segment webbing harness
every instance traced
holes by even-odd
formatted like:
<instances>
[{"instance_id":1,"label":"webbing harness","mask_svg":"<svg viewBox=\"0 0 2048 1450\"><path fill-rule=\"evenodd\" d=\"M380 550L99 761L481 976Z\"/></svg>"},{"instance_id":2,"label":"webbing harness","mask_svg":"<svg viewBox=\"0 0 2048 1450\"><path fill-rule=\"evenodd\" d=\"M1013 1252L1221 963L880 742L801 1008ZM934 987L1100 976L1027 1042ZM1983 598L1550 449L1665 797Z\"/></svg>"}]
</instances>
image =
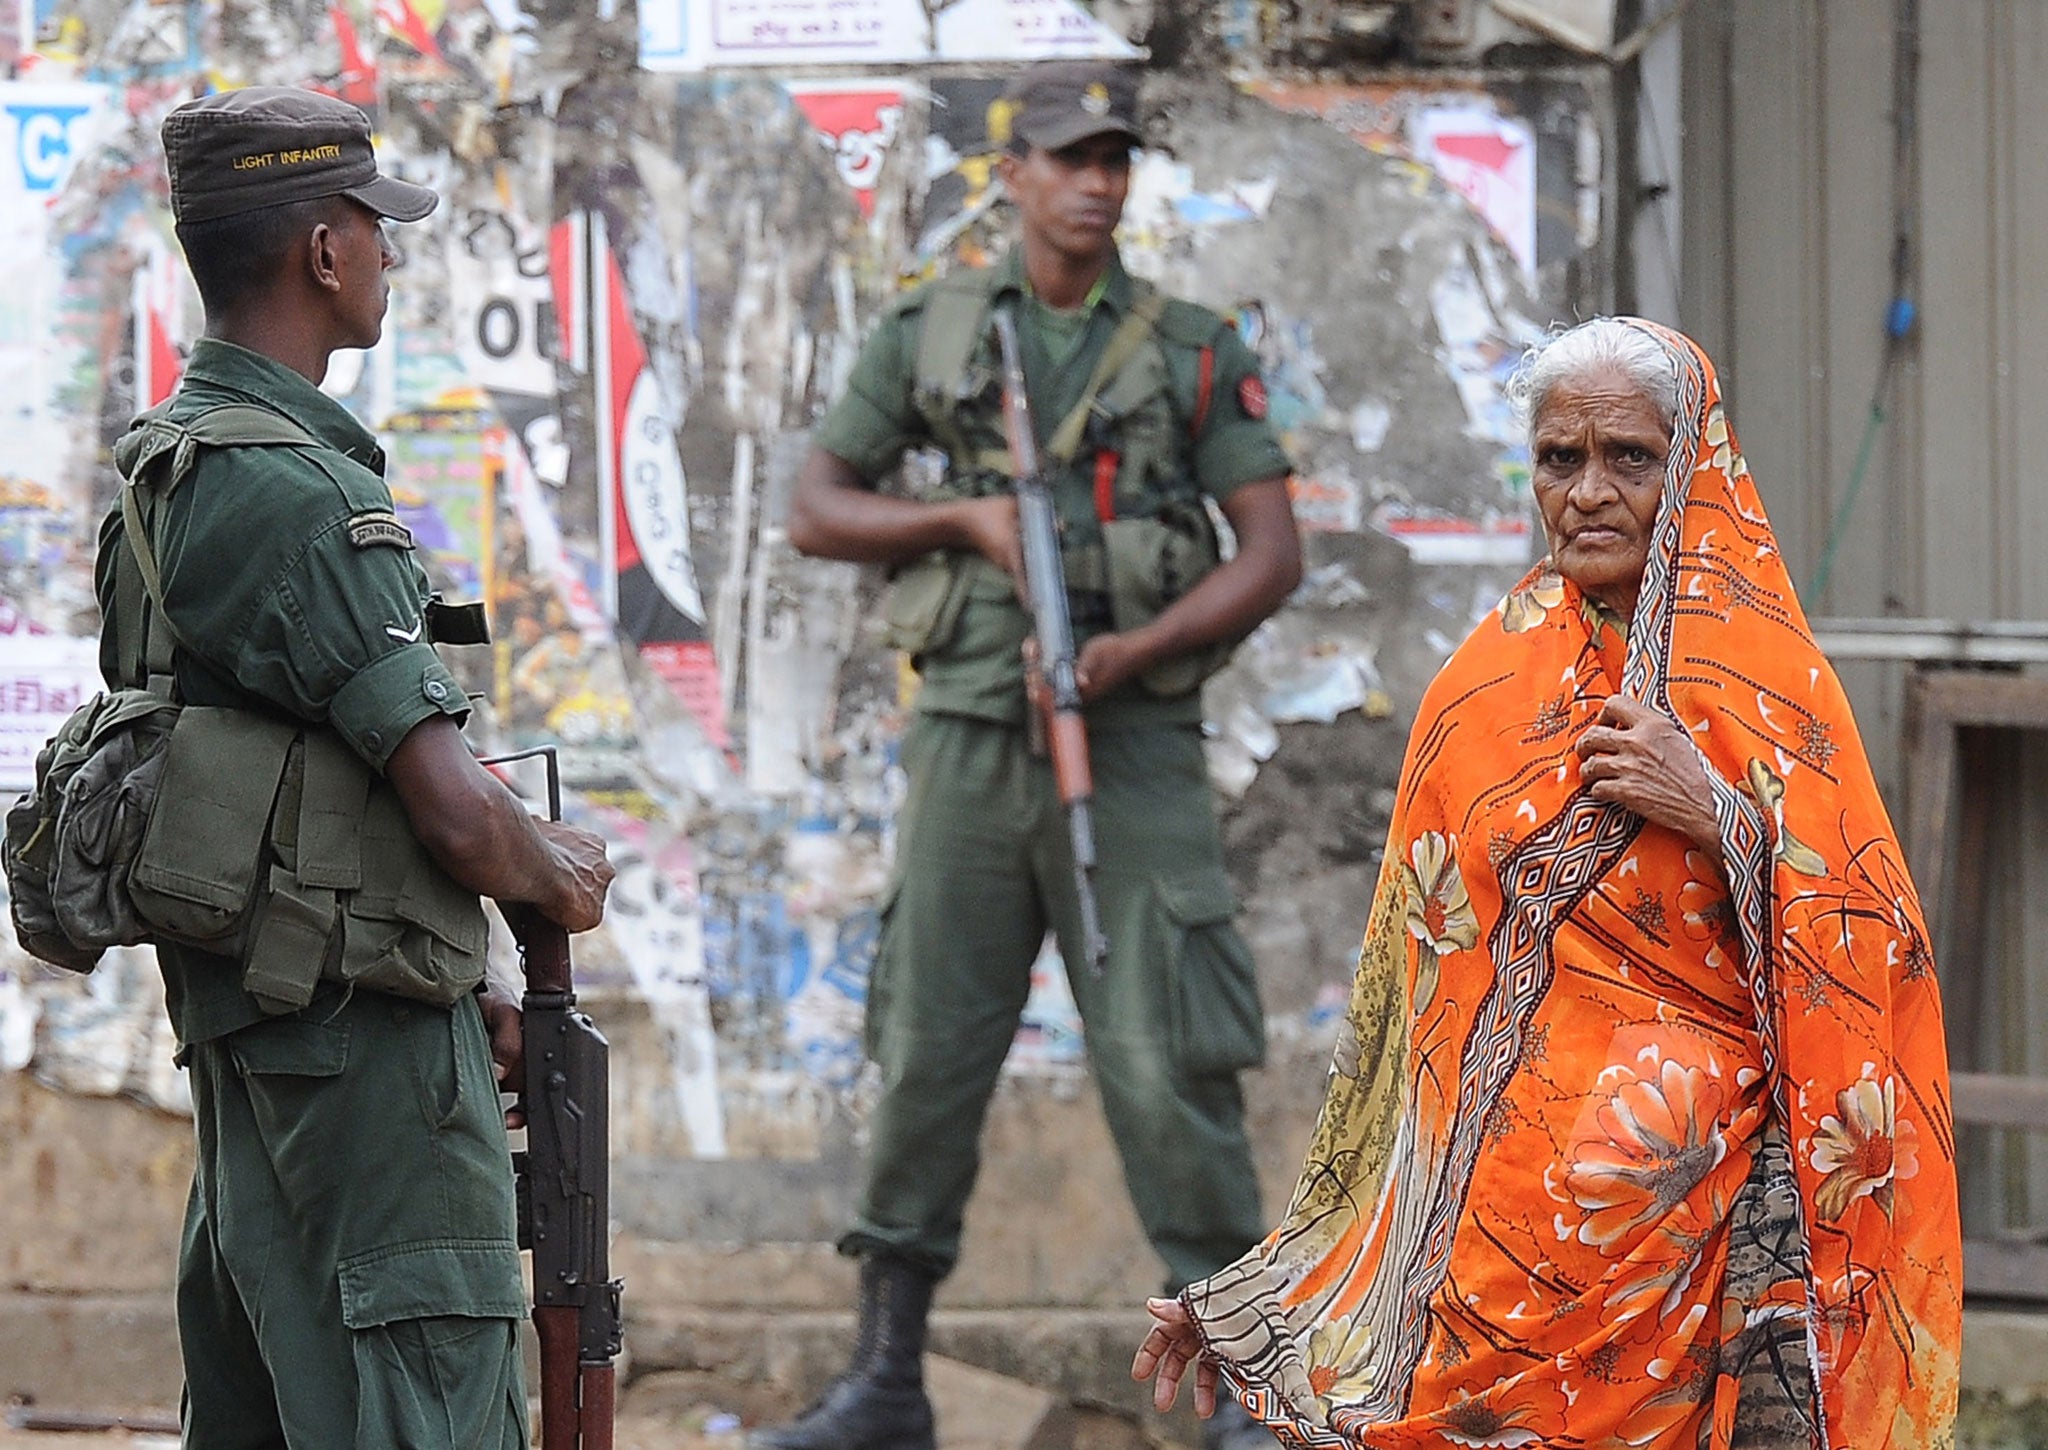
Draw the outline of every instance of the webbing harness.
<instances>
[{"instance_id":1,"label":"webbing harness","mask_svg":"<svg viewBox=\"0 0 2048 1450\"><path fill-rule=\"evenodd\" d=\"M225 403L207 409L182 424L169 420L169 403L138 416L124 445L124 481L119 494L124 531L135 570L115 566L115 620L123 646L122 678L136 688L145 687L167 699L173 696L175 634L164 607L161 574L150 532L159 508L191 472L201 447L320 446L316 438L288 418L256 405Z\"/></svg>"},{"instance_id":2,"label":"webbing harness","mask_svg":"<svg viewBox=\"0 0 2048 1450\"><path fill-rule=\"evenodd\" d=\"M1093 419L1109 420L1101 398L1152 337L1169 301L1165 295L1141 279L1133 279L1135 300L1110 337L1083 392L1042 449L1042 458L1055 468L1068 467L1080 451ZM947 395L967 372L969 362L984 333L992 295L987 286L940 285L927 303L919 343L917 374L919 387ZM1106 523L1117 518L1115 483L1122 460L1119 452L1105 443L1096 448L1092 481L1093 502L1098 520ZM953 435L937 439L961 464L1015 476L1009 449L974 450L947 411L944 429ZM1214 346L1204 345L1199 352L1197 401L1190 423L1190 437L1198 437L1206 421L1214 364Z\"/></svg>"}]
</instances>

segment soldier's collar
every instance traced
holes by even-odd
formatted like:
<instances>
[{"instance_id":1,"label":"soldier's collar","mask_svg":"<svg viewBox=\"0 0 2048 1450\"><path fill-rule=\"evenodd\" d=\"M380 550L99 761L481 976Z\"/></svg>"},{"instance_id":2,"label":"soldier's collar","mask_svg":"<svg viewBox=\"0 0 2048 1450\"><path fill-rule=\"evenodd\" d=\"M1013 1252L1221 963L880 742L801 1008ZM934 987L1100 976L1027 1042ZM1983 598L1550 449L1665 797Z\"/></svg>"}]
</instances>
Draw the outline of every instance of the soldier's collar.
<instances>
[{"instance_id":1,"label":"soldier's collar","mask_svg":"<svg viewBox=\"0 0 2048 1450\"><path fill-rule=\"evenodd\" d=\"M1122 264L1119 252L1112 251L1107 265L1079 310L1085 315L1104 302L1119 315L1126 313L1134 301L1134 289L1131 277ZM1022 243L1012 247L1003 260L998 292L1014 289L1026 297L1034 296L1023 264Z\"/></svg>"},{"instance_id":2,"label":"soldier's collar","mask_svg":"<svg viewBox=\"0 0 2048 1450\"><path fill-rule=\"evenodd\" d=\"M202 338L194 344L181 385L199 385L229 389L290 418L323 443L375 469L381 467L381 454L375 436L347 409L290 368L262 354L216 338Z\"/></svg>"}]
</instances>

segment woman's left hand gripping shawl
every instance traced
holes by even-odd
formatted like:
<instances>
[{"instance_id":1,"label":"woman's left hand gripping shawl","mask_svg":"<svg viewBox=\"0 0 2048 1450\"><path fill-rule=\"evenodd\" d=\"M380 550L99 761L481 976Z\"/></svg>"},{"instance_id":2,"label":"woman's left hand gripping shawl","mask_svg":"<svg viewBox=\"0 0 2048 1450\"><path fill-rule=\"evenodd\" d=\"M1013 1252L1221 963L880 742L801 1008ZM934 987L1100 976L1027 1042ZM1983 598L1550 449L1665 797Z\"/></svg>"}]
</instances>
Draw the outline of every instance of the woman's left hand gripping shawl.
<instances>
[{"instance_id":1,"label":"woman's left hand gripping shawl","mask_svg":"<svg viewBox=\"0 0 2048 1450\"><path fill-rule=\"evenodd\" d=\"M1640 323L1670 353L1681 387L1670 465L1636 617L1624 628L1546 567L1535 570L1456 652L1427 694L1411 737L1386 852L1321 1117L1285 1220L1257 1250L1182 1297L1246 1403L1289 1444L1369 1447L1730 1446L1740 1417L1746 1442L1852 1450L1918 1450L1950 1444L1960 1332L1960 1248L1944 1033L1926 927L1842 689L1811 637L1705 357L1687 338ZM1571 745L1616 689L1656 707L1696 742L1716 800L1724 868L1676 834L1581 790Z\"/></svg>"}]
</instances>

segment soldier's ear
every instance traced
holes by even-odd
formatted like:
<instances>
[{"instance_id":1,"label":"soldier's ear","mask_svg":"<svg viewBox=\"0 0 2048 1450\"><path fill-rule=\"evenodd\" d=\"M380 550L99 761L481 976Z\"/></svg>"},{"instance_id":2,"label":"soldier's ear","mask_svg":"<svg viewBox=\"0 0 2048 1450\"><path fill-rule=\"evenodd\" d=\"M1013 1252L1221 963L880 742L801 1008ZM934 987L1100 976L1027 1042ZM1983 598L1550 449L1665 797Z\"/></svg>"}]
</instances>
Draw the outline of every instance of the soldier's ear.
<instances>
[{"instance_id":1,"label":"soldier's ear","mask_svg":"<svg viewBox=\"0 0 2048 1450\"><path fill-rule=\"evenodd\" d=\"M336 229L329 221L321 220L306 235L304 243L306 261L311 278L317 287L330 292L340 292L342 285L340 274L340 239Z\"/></svg>"}]
</instances>

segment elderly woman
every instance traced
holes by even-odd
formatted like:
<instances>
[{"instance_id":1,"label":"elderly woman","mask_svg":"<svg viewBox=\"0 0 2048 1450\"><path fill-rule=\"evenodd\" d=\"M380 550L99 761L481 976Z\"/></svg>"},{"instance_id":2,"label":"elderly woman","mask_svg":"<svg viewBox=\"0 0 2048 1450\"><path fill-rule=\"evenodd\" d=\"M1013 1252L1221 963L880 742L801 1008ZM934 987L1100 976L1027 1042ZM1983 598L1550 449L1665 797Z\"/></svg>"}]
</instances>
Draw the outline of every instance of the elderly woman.
<instances>
[{"instance_id":1,"label":"elderly woman","mask_svg":"<svg viewBox=\"0 0 2048 1450\"><path fill-rule=\"evenodd\" d=\"M1840 685L1810 635L1705 357L1688 339L1636 319L1602 319L1562 333L1531 353L1520 380L1549 555L1455 653L1425 696L1411 738L1351 1004L1308 1160L1284 1223L1242 1262L1150 1309L1156 1321L1133 1366L1164 1409L1192 1363L1198 1410L1213 1406L1218 1374L1288 1445L1387 1447L1656 1446L1908 1450L1948 1445L1958 1379L1960 1252L1943 1026L1924 921Z\"/></svg>"}]
</instances>

